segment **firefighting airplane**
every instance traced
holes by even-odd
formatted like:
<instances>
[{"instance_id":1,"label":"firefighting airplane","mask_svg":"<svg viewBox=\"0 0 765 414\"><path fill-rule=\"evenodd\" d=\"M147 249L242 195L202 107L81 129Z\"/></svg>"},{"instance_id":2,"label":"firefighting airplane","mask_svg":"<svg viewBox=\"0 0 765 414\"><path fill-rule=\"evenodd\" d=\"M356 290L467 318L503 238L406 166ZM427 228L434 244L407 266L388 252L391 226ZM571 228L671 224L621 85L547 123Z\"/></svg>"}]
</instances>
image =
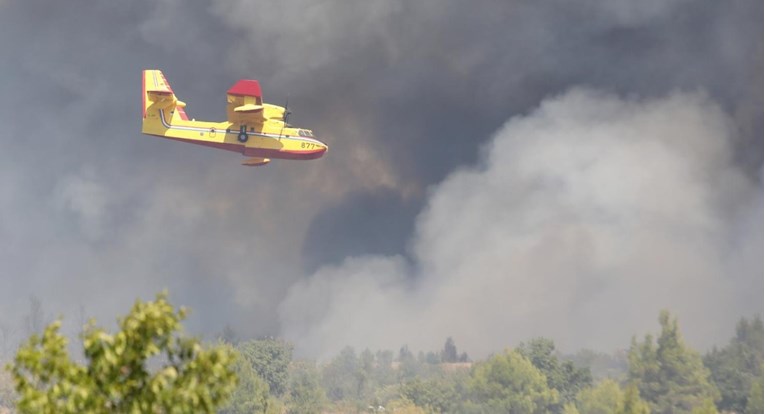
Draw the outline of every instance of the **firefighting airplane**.
<instances>
[{"instance_id":1,"label":"firefighting airplane","mask_svg":"<svg viewBox=\"0 0 765 414\"><path fill-rule=\"evenodd\" d=\"M190 120L184 110L187 104L177 99L161 70L143 70L143 112L142 133L159 137L238 152L250 158L241 163L246 166L260 166L269 163L271 158L301 160L320 158L329 149L326 144L314 138L312 130L296 128L287 123L289 112L286 108L262 102L261 87L257 80L240 80L227 91L227 122L213 122Z\"/></svg>"}]
</instances>

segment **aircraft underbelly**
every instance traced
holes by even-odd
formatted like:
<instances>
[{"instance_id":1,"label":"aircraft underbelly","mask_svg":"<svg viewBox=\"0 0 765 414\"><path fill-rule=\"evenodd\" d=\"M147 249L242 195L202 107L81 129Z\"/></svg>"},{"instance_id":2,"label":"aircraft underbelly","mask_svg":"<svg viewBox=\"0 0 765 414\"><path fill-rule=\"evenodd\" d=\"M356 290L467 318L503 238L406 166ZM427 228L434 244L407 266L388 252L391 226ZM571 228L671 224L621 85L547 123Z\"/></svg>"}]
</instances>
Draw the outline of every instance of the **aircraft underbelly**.
<instances>
[{"instance_id":1,"label":"aircraft underbelly","mask_svg":"<svg viewBox=\"0 0 765 414\"><path fill-rule=\"evenodd\" d=\"M302 152L296 151L286 151L274 149L248 147L244 150L243 154L247 156L279 159L302 160L306 160L320 158L325 151L306 151Z\"/></svg>"},{"instance_id":2,"label":"aircraft underbelly","mask_svg":"<svg viewBox=\"0 0 765 414\"><path fill-rule=\"evenodd\" d=\"M174 137L163 135L157 135L170 140L190 143L203 146L215 148L238 153L250 157L258 157L276 159L299 160L307 160L320 158L324 154L325 150L305 151L287 151L279 149L256 147L249 147L237 143L215 142L195 140L186 138Z\"/></svg>"}]
</instances>

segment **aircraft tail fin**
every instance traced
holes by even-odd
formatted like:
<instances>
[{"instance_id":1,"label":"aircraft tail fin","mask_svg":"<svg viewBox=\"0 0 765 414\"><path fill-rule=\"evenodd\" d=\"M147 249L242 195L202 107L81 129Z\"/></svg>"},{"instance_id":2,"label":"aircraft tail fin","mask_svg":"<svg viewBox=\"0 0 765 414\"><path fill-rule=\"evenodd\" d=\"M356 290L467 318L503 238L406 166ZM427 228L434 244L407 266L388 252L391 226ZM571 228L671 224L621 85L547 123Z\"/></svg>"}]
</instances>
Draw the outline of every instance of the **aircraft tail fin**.
<instances>
[{"instance_id":1,"label":"aircraft tail fin","mask_svg":"<svg viewBox=\"0 0 765 414\"><path fill-rule=\"evenodd\" d=\"M153 106L157 109L175 108L181 119L188 120L184 108L186 104L177 99L168 81L160 70L144 70L142 83L143 89L142 93L143 97L143 117L146 118L148 109Z\"/></svg>"}]
</instances>

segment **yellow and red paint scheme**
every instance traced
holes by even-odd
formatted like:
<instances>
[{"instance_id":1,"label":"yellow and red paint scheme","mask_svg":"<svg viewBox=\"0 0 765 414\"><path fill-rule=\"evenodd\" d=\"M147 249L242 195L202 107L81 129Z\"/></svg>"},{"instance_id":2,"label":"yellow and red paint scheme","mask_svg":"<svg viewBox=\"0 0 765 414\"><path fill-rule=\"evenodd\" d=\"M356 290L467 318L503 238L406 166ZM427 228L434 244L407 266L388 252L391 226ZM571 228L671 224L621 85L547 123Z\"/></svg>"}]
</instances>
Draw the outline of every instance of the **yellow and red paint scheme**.
<instances>
[{"instance_id":1,"label":"yellow and red paint scheme","mask_svg":"<svg viewBox=\"0 0 765 414\"><path fill-rule=\"evenodd\" d=\"M328 148L326 144L314 138L311 130L296 128L284 122L285 108L263 102L259 83L255 80L240 80L227 91L227 122L214 122L189 120L184 108L186 104L177 99L161 70L143 70L143 113L142 132L149 135L237 152L252 158L245 160L242 164L248 166L266 165L272 159L283 159L302 160L315 159L324 155Z\"/></svg>"}]
</instances>

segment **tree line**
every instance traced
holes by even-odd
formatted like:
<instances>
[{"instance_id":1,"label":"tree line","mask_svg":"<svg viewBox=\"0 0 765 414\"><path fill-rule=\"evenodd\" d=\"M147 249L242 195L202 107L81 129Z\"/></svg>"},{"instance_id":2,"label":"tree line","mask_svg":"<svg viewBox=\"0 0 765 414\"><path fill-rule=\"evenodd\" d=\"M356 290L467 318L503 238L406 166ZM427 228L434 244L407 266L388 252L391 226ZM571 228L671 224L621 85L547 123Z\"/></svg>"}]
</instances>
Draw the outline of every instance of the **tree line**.
<instances>
[{"instance_id":1,"label":"tree line","mask_svg":"<svg viewBox=\"0 0 765 414\"><path fill-rule=\"evenodd\" d=\"M373 412L421 413L555 413L566 414L661 413L763 413L763 321L758 317L740 320L729 343L702 355L684 343L677 320L667 311L660 312L658 333L633 338L627 352L610 355L585 350L573 355L560 354L550 338L534 338L478 361L472 361L466 352L459 352L453 338L447 338L441 351L412 353L406 345L397 350L358 351L348 346L327 362L295 359L292 344L276 337L239 341L231 329L225 329L218 340L207 344L183 335L180 328L187 311L169 305L166 294L161 294L152 302L137 301L128 315L119 320L119 331L112 335L90 323L81 335L84 358L74 359L68 355L68 339L59 332L60 321L49 324L41 335L33 334L17 351L14 359L0 377L0 408L23 413L135 412L306 413L350 413Z\"/></svg>"}]
</instances>

